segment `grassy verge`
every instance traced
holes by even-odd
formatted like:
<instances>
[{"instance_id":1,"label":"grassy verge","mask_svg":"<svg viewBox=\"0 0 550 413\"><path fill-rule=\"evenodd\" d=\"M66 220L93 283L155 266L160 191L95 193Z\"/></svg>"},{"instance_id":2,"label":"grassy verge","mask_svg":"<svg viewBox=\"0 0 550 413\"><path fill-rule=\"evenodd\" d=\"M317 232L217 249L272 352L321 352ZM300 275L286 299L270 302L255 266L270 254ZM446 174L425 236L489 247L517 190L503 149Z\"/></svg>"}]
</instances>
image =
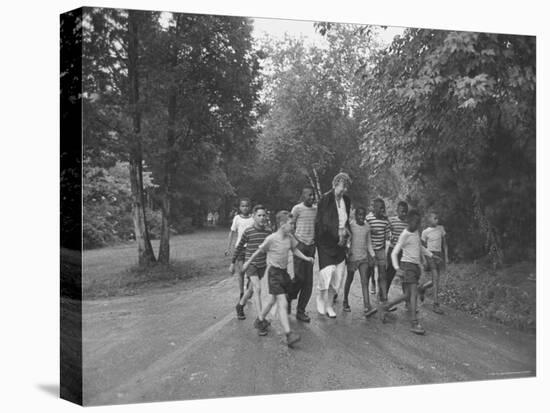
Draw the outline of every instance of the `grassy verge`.
<instances>
[{"instance_id":1,"label":"grassy verge","mask_svg":"<svg viewBox=\"0 0 550 413\"><path fill-rule=\"evenodd\" d=\"M162 288L176 288L186 290L220 280L228 276L229 258L224 256L223 252L227 242L227 232L220 231L205 231L174 237L171 242L171 265L154 265L141 269L137 265L137 255L135 245L123 245L87 251L84 254L84 269L82 278L83 298L88 299L117 296L124 296L133 295ZM158 241L153 241L153 248L158 251Z\"/></svg>"},{"instance_id":2,"label":"grassy verge","mask_svg":"<svg viewBox=\"0 0 550 413\"><path fill-rule=\"evenodd\" d=\"M447 305L467 312L473 315L479 316L505 324L522 330L535 331L536 327L536 303L535 262L521 262L495 271L482 264L450 264L445 274L441 280L441 302Z\"/></svg>"}]
</instances>

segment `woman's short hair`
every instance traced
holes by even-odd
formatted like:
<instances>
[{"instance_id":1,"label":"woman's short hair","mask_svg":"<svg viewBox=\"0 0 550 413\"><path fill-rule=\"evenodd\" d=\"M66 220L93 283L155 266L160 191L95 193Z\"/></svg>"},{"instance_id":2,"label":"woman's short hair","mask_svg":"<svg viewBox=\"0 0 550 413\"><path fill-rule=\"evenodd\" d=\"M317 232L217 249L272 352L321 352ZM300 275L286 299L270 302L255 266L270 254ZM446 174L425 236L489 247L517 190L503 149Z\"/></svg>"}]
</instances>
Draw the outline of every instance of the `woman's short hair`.
<instances>
[{"instance_id":1,"label":"woman's short hair","mask_svg":"<svg viewBox=\"0 0 550 413\"><path fill-rule=\"evenodd\" d=\"M348 187L351 186L352 181L348 174L343 172L339 172L333 179L332 182L332 186L333 188L337 186L342 180Z\"/></svg>"}]
</instances>

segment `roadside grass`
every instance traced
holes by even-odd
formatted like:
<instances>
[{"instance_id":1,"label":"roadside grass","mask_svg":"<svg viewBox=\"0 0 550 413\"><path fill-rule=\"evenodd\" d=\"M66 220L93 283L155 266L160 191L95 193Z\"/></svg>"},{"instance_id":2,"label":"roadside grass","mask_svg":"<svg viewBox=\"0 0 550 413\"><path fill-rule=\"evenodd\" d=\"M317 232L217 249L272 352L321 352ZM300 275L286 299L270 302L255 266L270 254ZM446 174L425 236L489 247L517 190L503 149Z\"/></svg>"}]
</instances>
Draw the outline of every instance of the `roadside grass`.
<instances>
[{"instance_id":1,"label":"roadside grass","mask_svg":"<svg viewBox=\"0 0 550 413\"><path fill-rule=\"evenodd\" d=\"M227 232L223 230L207 230L173 237L171 241L171 261L169 265L162 265L158 264L143 268L137 266L137 253L135 244L84 251L83 264L84 269L82 278L83 298L88 299L116 296L124 296L133 295L161 288L192 288L182 281L195 279L201 285L221 279L228 275L229 258L225 257L223 253L227 243ZM158 241L153 241L153 249L158 253ZM197 287L197 282L192 284Z\"/></svg>"},{"instance_id":2,"label":"roadside grass","mask_svg":"<svg viewBox=\"0 0 550 413\"><path fill-rule=\"evenodd\" d=\"M482 317L499 322L505 325L532 332L536 332L536 284L535 279L536 267L535 262L520 262L493 271L489 265L479 263L451 264L441 279L441 302L451 307L465 311L473 315Z\"/></svg>"}]
</instances>

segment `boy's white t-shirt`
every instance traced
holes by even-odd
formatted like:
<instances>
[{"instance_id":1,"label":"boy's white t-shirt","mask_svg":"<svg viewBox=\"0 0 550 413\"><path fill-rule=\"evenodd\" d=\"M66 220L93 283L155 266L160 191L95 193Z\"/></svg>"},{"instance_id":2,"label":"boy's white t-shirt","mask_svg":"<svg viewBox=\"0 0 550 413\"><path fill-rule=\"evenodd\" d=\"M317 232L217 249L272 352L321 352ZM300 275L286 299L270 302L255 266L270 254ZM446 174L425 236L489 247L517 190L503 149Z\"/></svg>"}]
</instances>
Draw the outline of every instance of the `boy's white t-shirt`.
<instances>
[{"instance_id":1,"label":"boy's white t-shirt","mask_svg":"<svg viewBox=\"0 0 550 413\"><path fill-rule=\"evenodd\" d=\"M246 229L254 224L254 220L252 216L245 218L241 217L238 213L234 218L232 223L231 230L237 232L237 239L235 245L237 247L243 234Z\"/></svg>"},{"instance_id":2,"label":"boy's white t-shirt","mask_svg":"<svg viewBox=\"0 0 550 413\"><path fill-rule=\"evenodd\" d=\"M422 241L426 242L427 248L429 251L442 252L442 240L446 233L444 228L442 225L438 225L435 227L429 227L425 229L422 233Z\"/></svg>"}]
</instances>

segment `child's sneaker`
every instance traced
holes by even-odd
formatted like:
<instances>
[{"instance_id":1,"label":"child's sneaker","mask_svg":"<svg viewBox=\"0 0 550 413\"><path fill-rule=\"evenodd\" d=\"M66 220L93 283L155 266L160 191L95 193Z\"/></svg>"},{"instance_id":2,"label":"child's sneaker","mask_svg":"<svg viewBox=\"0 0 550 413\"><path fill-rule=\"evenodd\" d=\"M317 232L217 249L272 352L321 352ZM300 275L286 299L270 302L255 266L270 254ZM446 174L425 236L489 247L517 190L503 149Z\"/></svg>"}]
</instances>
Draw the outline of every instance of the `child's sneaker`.
<instances>
[{"instance_id":1,"label":"child's sneaker","mask_svg":"<svg viewBox=\"0 0 550 413\"><path fill-rule=\"evenodd\" d=\"M444 312L440 307L438 303L434 303L432 309L433 312L437 314L442 315L444 314Z\"/></svg>"},{"instance_id":2,"label":"child's sneaker","mask_svg":"<svg viewBox=\"0 0 550 413\"><path fill-rule=\"evenodd\" d=\"M243 320L247 318L246 317L244 313L244 306L240 305L240 303L238 303L235 308L236 308L237 317L239 320Z\"/></svg>"},{"instance_id":3,"label":"child's sneaker","mask_svg":"<svg viewBox=\"0 0 550 413\"><path fill-rule=\"evenodd\" d=\"M268 321L264 319L265 320L258 320L258 335L261 336L266 336L268 332L268 329L269 325Z\"/></svg>"},{"instance_id":4,"label":"child's sneaker","mask_svg":"<svg viewBox=\"0 0 550 413\"><path fill-rule=\"evenodd\" d=\"M414 322L411 327L410 331L414 333L419 335L423 335L425 334L425 330L423 328L418 322Z\"/></svg>"},{"instance_id":5,"label":"child's sneaker","mask_svg":"<svg viewBox=\"0 0 550 413\"><path fill-rule=\"evenodd\" d=\"M379 304L377 308L377 311L380 319L382 323L385 323L386 321L387 312L384 304Z\"/></svg>"},{"instance_id":6,"label":"child's sneaker","mask_svg":"<svg viewBox=\"0 0 550 413\"><path fill-rule=\"evenodd\" d=\"M259 329L261 324L261 320L260 322L259 318L256 318L253 323L254 328Z\"/></svg>"},{"instance_id":7,"label":"child's sneaker","mask_svg":"<svg viewBox=\"0 0 550 413\"><path fill-rule=\"evenodd\" d=\"M311 319L306 313L302 312L297 312L296 315L296 319L303 322L309 323L311 320Z\"/></svg>"},{"instance_id":8,"label":"child's sneaker","mask_svg":"<svg viewBox=\"0 0 550 413\"><path fill-rule=\"evenodd\" d=\"M343 301L343 311L347 312L351 312L351 309L348 302L347 301Z\"/></svg>"},{"instance_id":9,"label":"child's sneaker","mask_svg":"<svg viewBox=\"0 0 550 413\"><path fill-rule=\"evenodd\" d=\"M425 297L425 289L421 287L419 288L418 289L418 295L421 303L422 302L423 304Z\"/></svg>"},{"instance_id":10,"label":"child's sneaker","mask_svg":"<svg viewBox=\"0 0 550 413\"><path fill-rule=\"evenodd\" d=\"M364 311L364 316L367 318L371 316L377 312L377 308L373 307L369 308L365 308Z\"/></svg>"},{"instance_id":11,"label":"child's sneaker","mask_svg":"<svg viewBox=\"0 0 550 413\"><path fill-rule=\"evenodd\" d=\"M286 343L288 347L293 348L293 345L301 339L300 335L291 331L292 332L286 333Z\"/></svg>"}]
</instances>

